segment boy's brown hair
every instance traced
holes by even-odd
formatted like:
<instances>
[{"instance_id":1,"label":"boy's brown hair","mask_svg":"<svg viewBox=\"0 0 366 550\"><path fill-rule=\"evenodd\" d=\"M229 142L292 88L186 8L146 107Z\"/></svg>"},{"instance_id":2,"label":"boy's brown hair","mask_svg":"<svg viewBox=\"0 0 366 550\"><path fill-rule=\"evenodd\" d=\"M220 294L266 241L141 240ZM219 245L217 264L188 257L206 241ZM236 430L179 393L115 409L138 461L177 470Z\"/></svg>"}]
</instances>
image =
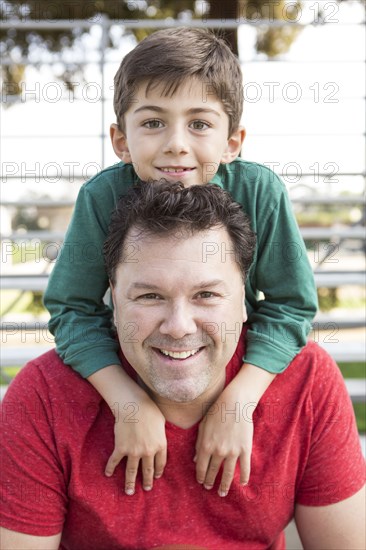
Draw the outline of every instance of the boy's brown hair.
<instances>
[{"instance_id":1,"label":"boy's brown hair","mask_svg":"<svg viewBox=\"0 0 366 550\"><path fill-rule=\"evenodd\" d=\"M202 29L181 27L157 31L143 40L130 52L125 56L114 78L114 108L119 127L123 130L124 126L123 116L133 102L134 94L141 82L147 81L147 92L155 86L163 85L163 95L172 96L183 82L188 78L196 78L202 82L202 88L203 98L213 94L222 102L224 110L229 118L229 136L238 129L243 107L243 91L242 74L238 60L224 41L210 31Z\"/></svg>"}]
</instances>

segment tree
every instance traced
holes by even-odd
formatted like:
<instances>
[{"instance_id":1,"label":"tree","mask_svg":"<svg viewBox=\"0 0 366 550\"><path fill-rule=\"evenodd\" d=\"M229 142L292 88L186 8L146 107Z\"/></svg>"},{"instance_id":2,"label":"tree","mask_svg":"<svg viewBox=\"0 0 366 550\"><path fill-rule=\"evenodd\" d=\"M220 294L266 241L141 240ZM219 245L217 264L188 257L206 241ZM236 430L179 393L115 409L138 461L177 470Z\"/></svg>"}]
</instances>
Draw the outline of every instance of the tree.
<instances>
[{"instance_id":1,"label":"tree","mask_svg":"<svg viewBox=\"0 0 366 550\"><path fill-rule=\"evenodd\" d=\"M94 21L100 20L101 15L122 21L127 19L164 19L168 17L182 19L182 24L189 24L190 19L204 17L209 28L209 19L235 19L239 22L245 19L278 19L295 20L298 15L302 0L297 0L288 6L285 0L212 0L198 2L194 0L153 0L149 1L105 0L96 0L92 2L83 2L79 0L53 0L51 3L45 0L30 0L23 2L8 0L0 0L0 20L16 19L23 22L36 21L75 20L80 19ZM14 28L2 30L0 34L0 50L5 59L14 61L10 64L5 62L2 69L3 88L6 87L6 95L19 95L21 91L21 84L24 79L24 64L16 60L27 58L36 45L51 53L56 53L67 47L72 47L83 34L86 29L60 29L52 28L44 29ZM257 34L257 50L271 57L286 52L300 31L300 27L259 27ZM82 68L76 65L69 67L60 77L71 90L76 73L82 73ZM235 53L238 51L236 30L220 30L220 35L226 38ZM139 41L151 31L145 29L131 30ZM113 41L110 36L107 47L113 47Z\"/></svg>"}]
</instances>

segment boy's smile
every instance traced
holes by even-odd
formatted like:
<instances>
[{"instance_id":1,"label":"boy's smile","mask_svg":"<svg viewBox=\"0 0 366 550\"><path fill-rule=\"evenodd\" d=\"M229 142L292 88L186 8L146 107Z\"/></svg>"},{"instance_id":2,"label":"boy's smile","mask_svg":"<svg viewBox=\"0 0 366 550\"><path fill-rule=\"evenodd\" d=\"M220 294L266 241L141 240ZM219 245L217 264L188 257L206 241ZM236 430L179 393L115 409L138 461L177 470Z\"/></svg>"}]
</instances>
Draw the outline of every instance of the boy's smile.
<instances>
[{"instance_id":1,"label":"boy's smile","mask_svg":"<svg viewBox=\"0 0 366 550\"><path fill-rule=\"evenodd\" d=\"M208 183L217 171L220 163L227 163L232 161L238 156L244 136L244 129L239 129L228 138L229 119L220 100L206 90L207 86L197 79L189 79L182 84L172 96L164 96L164 83L152 86L146 95L147 83L143 83L138 87L130 107L124 115L124 134L116 125L112 125L111 132L112 141L115 152L121 158L123 151L128 151L137 174L143 181L164 179L172 182L181 181L187 186Z\"/></svg>"}]
</instances>

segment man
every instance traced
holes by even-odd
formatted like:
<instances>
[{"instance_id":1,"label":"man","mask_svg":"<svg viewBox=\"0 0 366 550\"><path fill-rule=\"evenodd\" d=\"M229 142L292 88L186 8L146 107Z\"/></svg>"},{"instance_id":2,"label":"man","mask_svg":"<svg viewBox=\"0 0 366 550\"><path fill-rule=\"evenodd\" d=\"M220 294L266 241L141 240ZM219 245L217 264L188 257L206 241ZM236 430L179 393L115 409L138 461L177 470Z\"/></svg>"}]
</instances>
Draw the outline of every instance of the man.
<instances>
[{"instance_id":1,"label":"man","mask_svg":"<svg viewBox=\"0 0 366 550\"><path fill-rule=\"evenodd\" d=\"M283 529L294 516L305 548L364 549L364 467L352 407L338 369L329 356L314 344L309 344L267 390L253 415L255 426L250 484L241 487L239 465L236 469L232 491L222 500L208 481L205 488L196 483L194 459L198 422L207 411L220 415L223 423L230 414L253 421L251 412L256 404L238 403L235 410L209 410L217 395L240 369L244 346L240 333L246 318L244 303L244 280L250 266L255 238L239 205L217 185L184 187L180 184L139 184L117 207L105 246L105 260L111 284L117 330L126 371L150 394L166 419L169 460L163 477L155 482L153 491L138 489L133 497L124 495L124 468L119 468L111 479L103 475L105 461L113 446L113 414L95 390L50 352L28 364L11 384L3 405L2 548L95 549L153 548L272 549L284 548ZM114 411L127 422L143 421L134 403L126 403Z\"/></svg>"}]
</instances>

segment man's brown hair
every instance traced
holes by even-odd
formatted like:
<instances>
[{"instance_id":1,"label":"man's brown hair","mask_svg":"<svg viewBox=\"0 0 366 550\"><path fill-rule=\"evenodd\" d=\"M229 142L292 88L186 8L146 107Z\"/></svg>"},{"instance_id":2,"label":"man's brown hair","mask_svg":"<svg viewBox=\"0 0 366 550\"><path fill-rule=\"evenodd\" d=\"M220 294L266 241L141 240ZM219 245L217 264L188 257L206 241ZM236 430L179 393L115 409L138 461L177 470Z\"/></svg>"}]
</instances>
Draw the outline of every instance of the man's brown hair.
<instances>
[{"instance_id":1,"label":"man's brown hair","mask_svg":"<svg viewBox=\"0 0 366 550\"><path fill-rule=\"evenodd\" d=\"M126 245L127 234L133 228L139 230L139 235L173 236L180 240L198 232L221 227L225 228L232 242L235 260L238 264L244 280L252 262L256 241L256 237L251 228L248 216L244 213L240 204L234 201L229 193L215 184L196 185L185 188L181 182L173 183L162 180L155 182L140 182L130 189L127 194L121 197L112 216L108 235L103 248L106 269L111 283L115 285L115 275L118 265L125 261L134 261L133 255Z\"/></svg>"},{"instance_id":2,"label":"man's brown hair","mask_svg":"<svg viewBox=\"0 0 366 550\"><path fill-rule=\"evenodd\" d=\"M156 86L163 85L163 95L172 96L183 82L189 78L195 78L202 82L202 90L203 98L214 95L222 102L224 110L229 118L229 136L238 129L243 109L243 90L242 75L239 62L227 44L220 38L210 31L202 29L181 27L157 31L143 40L130 52L125 56L114 78L114 108L119 127L124 130L124 114L129 108L134 99L134 95L139 85L143 82L147 82L147 92Z\"/></svg>"}]
</instances>

